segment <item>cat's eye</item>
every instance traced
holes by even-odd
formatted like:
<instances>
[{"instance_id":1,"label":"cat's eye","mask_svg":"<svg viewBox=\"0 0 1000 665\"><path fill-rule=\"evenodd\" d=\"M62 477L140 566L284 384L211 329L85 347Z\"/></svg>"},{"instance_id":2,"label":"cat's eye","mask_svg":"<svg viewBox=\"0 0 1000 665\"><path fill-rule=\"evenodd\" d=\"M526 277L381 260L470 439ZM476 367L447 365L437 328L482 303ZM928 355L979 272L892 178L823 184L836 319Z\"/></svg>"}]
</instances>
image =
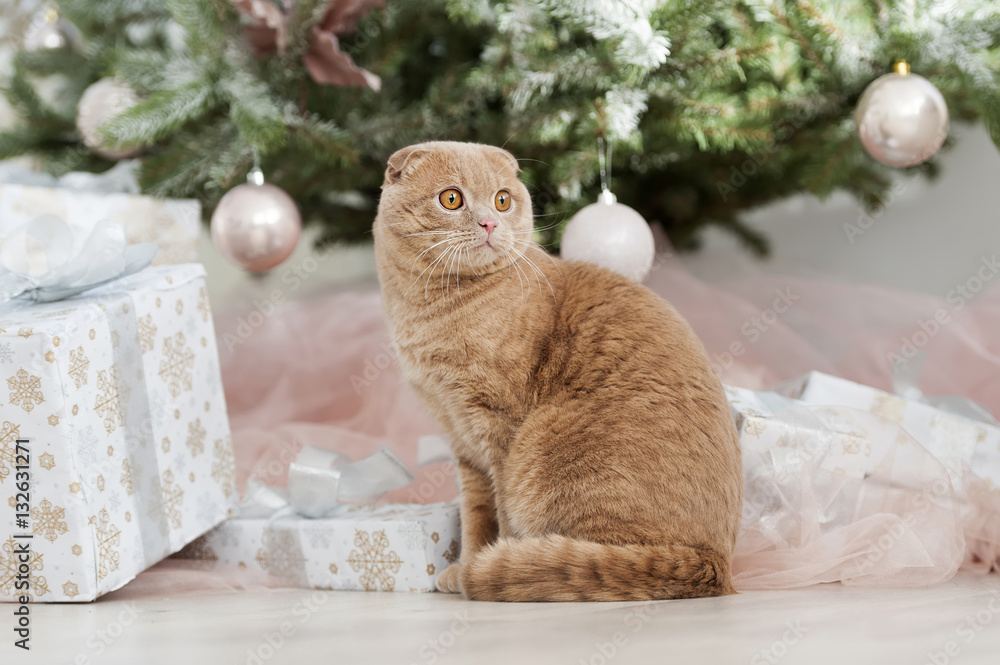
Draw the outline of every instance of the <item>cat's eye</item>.
<instances>
[{"instance_id":1,"label":"cat's eye","mask_svg":"<svg viewBox=\"0 0 1000 665\"><path fill-rule=\"evenodd\" d=\"M455 210L461 207L463 202L462 193L458 190L453 188L443 191L439 196L439 200L442 206L449 210Z\"/></svg>"},{"instance_id":2,"label":"cat's eye","mask_svg":"<svg viewBox=\"0 0 1000 665\"><path fill-rule=\"evenodd\" d=\"M495 197L495 205L498 211L505 211L509 209L511 205L511 196L508 190L500 190Z\"/></svg>"}]
</instances>

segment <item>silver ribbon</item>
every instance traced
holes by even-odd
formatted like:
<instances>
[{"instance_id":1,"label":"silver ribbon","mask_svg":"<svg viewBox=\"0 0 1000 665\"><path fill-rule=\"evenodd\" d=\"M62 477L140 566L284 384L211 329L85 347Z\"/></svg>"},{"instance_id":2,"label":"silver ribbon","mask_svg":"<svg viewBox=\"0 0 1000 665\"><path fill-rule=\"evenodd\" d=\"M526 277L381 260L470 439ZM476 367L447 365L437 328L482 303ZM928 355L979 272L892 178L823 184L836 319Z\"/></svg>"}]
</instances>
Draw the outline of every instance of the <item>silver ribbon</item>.
<instances>
[{"instance_id":1,"label":"silver ribbon","mask_svg":"<svg viewBox=\"0 0 1000 665\"><path fill-rule=\"evenodd\" d=\"M151 243L128 245L124 230L118 225L108 221L99 222L87 231L75 231L64 221L53 215L43 215L12 230L6 237L0 250L0 305L16 298L24 298L40 302L48 302L68 298L142 270L150 264L157 248Z\"/></svg>"},{"instance_id":2,"label":"silver ribbon","mask_svg":"<svg viewBox=\"0 0 1000 665\"><path fill-rule=\"evenodd\" d=\"M903 398L922 402L946 412L961 416L971 420L994 426L1000 426L1000 424L987 408L968 398L962 396L946 394L931 396L926 396L919 387L919 379L926 357L924 353L919 353L905 363L897 363L893 369L892 384L894 393Z\"/></svg>"},{"instance_id":3,"label":"silver ribbon","mask_svg":"<svg viewBox=\"0 0 1000 665\"><path fill-rule=\"evenodd\" d=\"M107 171L99 174L87 172L71 172L59 178L26 168L15 160L0 163L0 182L19 185L57 188L106 194L114 193L139 194L140 189L136 176L139 160L123 160Z\"/></svg>"},{"instance_id":4,"label":"silver ribbon","mask_svg":"<svg viewBox=\"0 0 1000 665\"><path fill-rule=\"evenodd\" d=\"M240 506L239 518L267 518L272 521L287 517L323 518L343 504L372 504L385 492L404 487L413 481L414 475L392 452L383 446L364 459L354 462L341 453L305 446L289 467L287 490L269 486L253 478L248 482L245 496Z\"/></svg>"}]
</instances>

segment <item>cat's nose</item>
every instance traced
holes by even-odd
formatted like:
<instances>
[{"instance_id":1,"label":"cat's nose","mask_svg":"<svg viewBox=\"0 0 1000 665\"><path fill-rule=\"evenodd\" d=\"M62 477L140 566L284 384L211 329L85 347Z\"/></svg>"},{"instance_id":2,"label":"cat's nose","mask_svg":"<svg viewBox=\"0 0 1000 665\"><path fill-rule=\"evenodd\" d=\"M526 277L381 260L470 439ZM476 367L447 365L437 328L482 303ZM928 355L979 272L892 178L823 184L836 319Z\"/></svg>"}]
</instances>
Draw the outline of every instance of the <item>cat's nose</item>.
<instances>
[{"instance_id":1,"label":"cat's nose","mask_svg":"<svg viewBox=\"0 0 1000 665\"><path fill-rule=\"evenodd\" d=\"M480 221L479 224L482 228L486 229L487 235L487 240L489 240L494 229L497 226L498 222L493 219L487 218Z\"/></svg>"}]
</instances>

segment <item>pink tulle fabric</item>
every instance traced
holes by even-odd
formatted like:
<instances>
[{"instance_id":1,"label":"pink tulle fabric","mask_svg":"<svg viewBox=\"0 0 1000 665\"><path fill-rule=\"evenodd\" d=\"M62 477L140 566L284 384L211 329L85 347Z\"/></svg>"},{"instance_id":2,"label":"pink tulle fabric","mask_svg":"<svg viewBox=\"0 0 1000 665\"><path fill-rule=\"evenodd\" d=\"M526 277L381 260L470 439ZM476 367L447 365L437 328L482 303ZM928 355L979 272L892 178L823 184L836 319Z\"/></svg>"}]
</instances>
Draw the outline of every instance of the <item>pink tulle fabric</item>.
<instances>
[{"instance_id":1,"label":"pink tulle fabric","mask_svg":"<svg viewBox=\"0 0 1000 665\"><path fill-rule=\"evenodd\" d=\"M657 260L646 284L669 301L697 331L725 383L759 390L814 369L890 391L892 355L911 347L926 355L921 387L926 394L950 393L970 397L1000 415L1000 288L986 286L969 299L943 298L882 287L821 279L772 275L751 264L732 280L713 284L695 277L667 253ZM453 466L444 462L417 467L417 438L439 430L403 380L390 347L376 286L369 285L354 291L286 304L269 316L248 320L248 312L217 312L216 324L241 489L251 475L278 486L295 452L304 444L343 451L356 459L385 444L416 472L413 485L393 493L384 500L420 503L447 500L456 496ZM948 560L946 549L964 538L967 568L986 573L1000 561L1000 513L996 488L984 480L969 489L958 530L955 515L942 507L908 521L890 487L920 488L937 478L933 460L891 457L866 483L869 489L859 494L849 520L828 520L830 507L844 504L843 486L819 485L807 474L800 475L793 495L784 495L779 519L743 531L734 564L738 588L785 588L832 581L860 584L919 585L947 579L955 567L927 563ZM281 581L190 571L189 564L168 559L117 594L168 589L269 588ZM895 534L892 546L873 562L882 534ZM942 552L920 551L936 538L942 541ZM947 323L933 324L940 311L947 313Z\"/></svg>"}]
</instances>

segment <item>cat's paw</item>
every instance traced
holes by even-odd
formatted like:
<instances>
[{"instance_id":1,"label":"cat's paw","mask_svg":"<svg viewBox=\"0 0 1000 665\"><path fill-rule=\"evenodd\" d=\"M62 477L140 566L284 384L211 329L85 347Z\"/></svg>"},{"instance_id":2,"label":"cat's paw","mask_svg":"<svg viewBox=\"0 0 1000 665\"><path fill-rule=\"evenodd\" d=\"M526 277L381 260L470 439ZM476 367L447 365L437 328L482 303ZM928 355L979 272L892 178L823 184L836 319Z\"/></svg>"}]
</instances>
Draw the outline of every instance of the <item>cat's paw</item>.
<instances>
[{"instance_id":1,"label":"cat's paw","mask_svg":"<svg viewBox=\"0 0 1000 665\"><path fill-rule=\"evenodd\" d=\"M439 574L436 580L437 590L446 593L461 593L462 591L460 583L462 571L462 563L455 563L448 566L443 572Z\"/></svg>"}]
</instances>

